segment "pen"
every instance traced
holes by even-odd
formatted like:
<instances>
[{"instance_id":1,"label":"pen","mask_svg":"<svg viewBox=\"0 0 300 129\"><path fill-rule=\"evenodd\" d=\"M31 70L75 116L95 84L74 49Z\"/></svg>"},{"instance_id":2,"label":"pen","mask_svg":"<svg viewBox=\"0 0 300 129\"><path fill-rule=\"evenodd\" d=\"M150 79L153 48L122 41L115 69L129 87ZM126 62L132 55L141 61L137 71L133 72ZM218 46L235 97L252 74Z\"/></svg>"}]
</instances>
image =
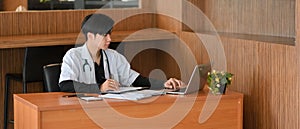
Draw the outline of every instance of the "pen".
<instances>
[{"instance_id":1,"label":"pen","mask_svg":"<svg viewBox=\"0 0 300 129\"><path fill-rule=\"evenodd\" d=\"M67 98L72 97L77 97L77 94L69 94L67 95L66 95L61 96Z\"/></svg>"},{"instance_id":2,"label":"pen","mask_svg":"<svg viewBox=\"0 0 300 129\"><path fill-rule=\"evenodd\" d=\"M80 94L71 94L63 95L62 97L68 98L73 97L99 97L99 94L86 93L82 93Z\"/></svg>"}]
</instances>

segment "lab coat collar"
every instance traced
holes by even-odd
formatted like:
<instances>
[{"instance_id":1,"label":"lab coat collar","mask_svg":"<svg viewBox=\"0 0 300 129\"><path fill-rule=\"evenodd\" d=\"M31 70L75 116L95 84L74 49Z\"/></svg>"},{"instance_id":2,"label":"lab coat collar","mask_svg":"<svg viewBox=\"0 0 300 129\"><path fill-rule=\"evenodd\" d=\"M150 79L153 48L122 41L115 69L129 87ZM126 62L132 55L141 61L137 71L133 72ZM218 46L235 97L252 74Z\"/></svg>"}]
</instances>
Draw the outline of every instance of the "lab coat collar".
<instances>
[{"instance_id":1,"label":"lab coat collar","mask_svg":"<svg viewBox=\"0 0 300 129\"><path fill-rule=\"evenodd\" d=\"M92 60L91 56L87 47L86 43L82 46L83 50L82 48L81 58L83 59Z\"/></svg>"}]
</instances>

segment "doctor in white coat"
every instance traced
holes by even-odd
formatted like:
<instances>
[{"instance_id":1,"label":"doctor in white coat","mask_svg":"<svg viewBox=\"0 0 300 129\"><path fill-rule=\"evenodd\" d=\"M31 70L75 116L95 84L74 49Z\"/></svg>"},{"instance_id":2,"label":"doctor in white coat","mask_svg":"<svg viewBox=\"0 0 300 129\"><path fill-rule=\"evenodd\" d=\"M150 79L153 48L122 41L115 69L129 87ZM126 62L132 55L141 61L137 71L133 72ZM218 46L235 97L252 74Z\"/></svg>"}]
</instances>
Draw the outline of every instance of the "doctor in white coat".
<instances>
[{"instance_id":1,"label":"doctor in white coat","mask_svg":"<svg viewBox=\"0 0 300 129\"><path fill-rule=\"evenodd\" d=\"M140 75L139 73L131 69L130 65L124 56L120 54L116 51L108 48L110 44L111 40L110 34L113 26L114 22L111 18L105 15L101 14L90 14L83 19L81 30L85 36L87 40L82 46L75 48L70 49L64 56L60 74L59 83L61 91L70 92L83 92L94 93L105 92L108 90L118 90L120 85L131 86L151 86L149 79ZM183 82L174 78L171 78L165 82L161 82L163 86L169 88L178 88L183 85Z\"/></svg>"}]
</instances>

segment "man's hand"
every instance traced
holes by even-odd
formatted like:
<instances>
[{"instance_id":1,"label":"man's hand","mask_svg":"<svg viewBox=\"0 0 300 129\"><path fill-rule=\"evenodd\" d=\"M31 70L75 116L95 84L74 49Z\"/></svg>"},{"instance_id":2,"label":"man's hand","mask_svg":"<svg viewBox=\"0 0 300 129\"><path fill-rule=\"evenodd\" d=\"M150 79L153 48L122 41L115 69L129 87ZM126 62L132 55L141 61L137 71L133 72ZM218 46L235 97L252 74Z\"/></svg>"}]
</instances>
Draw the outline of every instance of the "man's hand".
<instances>
[{"instance_id":1,"label":"man's hand","mask_svg":"<svg viewBox=\"0 0 300 129\"><path fill-rule=\"evenodd\" d=\"M112 79L107 79L101 86L101 90L100 88L101 92L107 92L109 90L119 90L119 86L120 86L119 82L116 81Z\"/></svg>"},{"instance_id":2,"label":"man's hand","mask_svg":"<svg viewBox=\"0 0 300 129\"><path fill-rule=\"evenodd\" d=\"M174 89L179 89L179 88L184 86L185 85L182 81L175 78L171 78L165 82L164 85L165 88Z\"/></svg>"}]
</instances>

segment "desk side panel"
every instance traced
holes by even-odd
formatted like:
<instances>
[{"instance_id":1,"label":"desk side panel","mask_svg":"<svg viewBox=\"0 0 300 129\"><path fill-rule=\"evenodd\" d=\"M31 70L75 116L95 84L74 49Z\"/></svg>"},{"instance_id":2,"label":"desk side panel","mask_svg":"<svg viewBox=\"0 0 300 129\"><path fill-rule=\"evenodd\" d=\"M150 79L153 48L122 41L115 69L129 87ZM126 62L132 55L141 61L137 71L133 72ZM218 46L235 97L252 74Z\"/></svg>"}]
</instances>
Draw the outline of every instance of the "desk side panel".
<instances>
[{"instance_id":1,"label":"desk side panel","mask_svg":"<svg viewBox=\"0 0 300 129\"><path fill-rule=\"evenodd\" d=\"M87 115L82 108L73 108L77 105L73 105L70 109L54 108L46 110L36 111L39 108L33 108L33 106L29 106L20 99L15 99L15 119L16 121L15 125L16 129L21 129L25 128L34 129L84 129L96 129L100 128ZM203 123L199 123L199 116L206 101L206 96L199 96L189 113L178 123L173 123L176 124L175 128L190 128L213 129L242 129L243 121L243 95L229 94L223 96L218 106L215 111L209 119ZM157 115L172 107L174 100L179 96L168 95L166 96L159 96L159 98L151 103L138 103L127 101L115 100L106 99L110 106L101 106L98 108L94 108L93 104L99 105L104 104L104 101L100 101L90 102L90 117L92 113L94 118L99 118L108 108L113 109L124 115L135 118L145 118ZM108 127L115 128L125 128L115 123L120 119L113 119L116 117L112 117L113 121L105 123ZM182 101L180 101L182 106L184 107L190 99L188 97L184 97ZM33 94L36 95L43 95L35 98L49 99L49 94ZM157 125L157 129L163 126L155 124L163 121L154 121L154 125ZM32 98L29 93L22 97L25 98ZM150 99L140 100L139 102L149 102ZM165 122L170 122L171 117L163 120ZM62 98L57 96L61 94L51 94L56 98ZM176 110L176 112L181 112L181 108ZM141 126L138 122L136 128ZM43 100L48 102L52 100ZM209 100L213 102L218 100Z\"/></svg>"},{"instance_id":2,"label":"desk side panel","mask_svg":"<svg viewBox=\"0 0 300 129\"><path fill-rule=\"evenodd\" d=\"M40 113L36 110L30 107L26 104L22 103L22 102L15 99L14 100L14 128L17 129L40 129L39 114Z\"/></svg>"},{"instance_id":3,"label":"desk side panel","mask_svg":"<svg viewBox=\"0 0 300 129\"><path fill-rule=\"evenodd\" d=\"M41 116L42 120L41 119L42 125L42 129L100 129L100 127L99 127L91 120L89 118L84 111L85 110L79 109L72 109L70 110L57 110L47 111L41 112Z\"/></svg>"},{"instance_id":4,"label":"desk side panel","mask_svg":"<svg viewBox=\"0 0 300 129\"><path fill-rule=\"evenodd\" d=\"M221 100L218 106L215 111L209 119L203 123L199 123L199 117L203 107L205 100L198 101L194 104L193 108L182 121L173 128L190 128L213 129L242 129L242 125L243 119L242 120L243 98L227 98ZM66 110L48 111L42 112L42 128L45 129L78 129L86 128L91 129L97 129L101 128L96 125L85 113L82 109L76 109L72 110ZM116 110L121 113L125 113L124 115L137 118L146 118L158 113L157 111L161 111L165 107L169 107L171 103L165 104L161 104L163 103L157 104L154 103L149 105L148 104L144 105L142 104L130 106L112 107ZM95 109L90 111L95 113L92 114L97 114L106 109ZM121 128L116 124L112 125L109 127L116 128ZM161 128L161 124L157 126ZM165 122L168 122L167 118Z\"/></svg>"},{"instance_id":5,"label":"desk side panel","mask_svg":"<svg viewBox=\"0 0 300 129\"><path fill-rule=\"evenodd\" d=\"M221 99L218 106L211 116L203 123L199 123L199 117L203 108L205 101L198 101L195 103L193 108L189 113L175 128L192 128L211 129L242 129L242 125L243 120L242 116L243 112L242 108L243 104L241 98L234 98L230 99Z\"/></svg>"}]
</instances>

